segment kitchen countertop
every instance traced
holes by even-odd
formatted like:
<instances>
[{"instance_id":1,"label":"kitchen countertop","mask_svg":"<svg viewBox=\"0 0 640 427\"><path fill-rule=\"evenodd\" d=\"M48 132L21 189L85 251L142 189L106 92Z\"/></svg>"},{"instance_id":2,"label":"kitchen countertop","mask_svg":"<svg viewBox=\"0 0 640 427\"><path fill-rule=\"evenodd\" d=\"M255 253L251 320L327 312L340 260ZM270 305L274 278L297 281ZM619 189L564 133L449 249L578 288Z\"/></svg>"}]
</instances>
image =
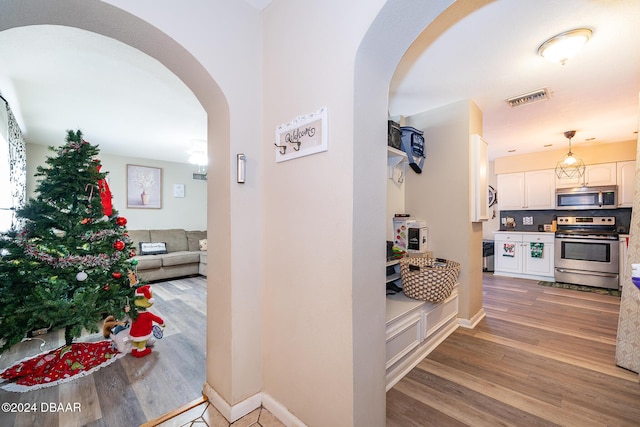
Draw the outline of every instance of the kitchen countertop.
<instances>
[{"instance_id":1,"label":"kitchen countertop","mask_svg":"<svg viewBox=\"0 0 640 427\"><path fill-rule=\"evenodd\" d=\"M529 234L533 234L552 235L556 233L551 231L547 232L533 231L513 230L496 230L498 231L494 231L494 233L512 233Z\"/></svg>"}]
</instances>

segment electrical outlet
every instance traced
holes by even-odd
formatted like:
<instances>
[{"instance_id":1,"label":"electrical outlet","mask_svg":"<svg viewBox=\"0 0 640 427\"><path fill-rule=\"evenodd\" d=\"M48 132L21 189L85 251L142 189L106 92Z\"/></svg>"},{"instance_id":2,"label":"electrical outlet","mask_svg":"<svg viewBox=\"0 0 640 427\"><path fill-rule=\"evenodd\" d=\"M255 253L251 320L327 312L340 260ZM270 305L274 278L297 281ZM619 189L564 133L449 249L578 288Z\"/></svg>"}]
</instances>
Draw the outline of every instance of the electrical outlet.
<instances>
[{"instance_id":1,"label":"electrical outlet","mask_svg":"<svg viewBox=\"0 0 640 427\"><path fill-rule=\"evenodd\" d=\"M502 217L501 219L501 223L502 225L506 225L506 217Z\"/></svg>"},{"instance_id":2,"label":"electrical outlet","mask_svg":"<svg viewBox=\"0 0 640 427\"><path fill-rule=\"evenodd\" d=\"M523 217L523 225L533 225L533 217Z\"/></svg>"}]
</instances>

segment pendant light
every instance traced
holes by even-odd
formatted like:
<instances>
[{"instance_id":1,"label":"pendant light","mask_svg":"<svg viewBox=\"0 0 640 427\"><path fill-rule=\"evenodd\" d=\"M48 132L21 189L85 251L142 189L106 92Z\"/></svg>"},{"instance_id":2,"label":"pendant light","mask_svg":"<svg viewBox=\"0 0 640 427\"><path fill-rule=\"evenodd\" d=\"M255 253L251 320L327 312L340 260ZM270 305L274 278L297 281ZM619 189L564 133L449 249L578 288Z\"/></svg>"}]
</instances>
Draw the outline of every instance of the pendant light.
<instances>
[{"instance_id":1,"label":"pendant light","mask_svg":"<svg viewBox=\"0 0 640 427\"><path fill-rule=\"evenodd\" d=\"M585 168L584 162L580 159L574 156L571 150L571 140L575 135L576 131L574 130L564 132L564 136L569 139L569 151L557 164L555 170L556 174L559 179L563 179L580 178L584 176Z\"/></svg>"}]
</instances>

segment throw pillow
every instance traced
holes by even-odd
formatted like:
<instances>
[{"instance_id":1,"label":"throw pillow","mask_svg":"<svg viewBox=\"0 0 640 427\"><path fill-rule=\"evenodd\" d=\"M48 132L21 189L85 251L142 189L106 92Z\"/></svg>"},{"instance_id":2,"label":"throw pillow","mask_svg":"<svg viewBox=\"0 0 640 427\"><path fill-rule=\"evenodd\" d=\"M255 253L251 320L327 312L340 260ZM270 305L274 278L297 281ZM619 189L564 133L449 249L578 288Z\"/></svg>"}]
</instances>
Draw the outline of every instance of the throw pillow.
<instances>
[{"instance_id":1,"label":"throw pillow","mask_svg":"<svg viewBox=\"0 0 640 427\"><path fill-rule=\"evenodd\" d=\"M166 242L140 242L140 255L167 254Z\"/></svg>"},{"instance_id":2,"label":"throw pillow","mask_svg":"<svg viewBox=\"0 0 640 427\"><path fill-rule=\"evenodd\" d=\"M199 249L202 251L207 251L207 239L203 239L199 240Z\"/></svg>"}]
</instances>

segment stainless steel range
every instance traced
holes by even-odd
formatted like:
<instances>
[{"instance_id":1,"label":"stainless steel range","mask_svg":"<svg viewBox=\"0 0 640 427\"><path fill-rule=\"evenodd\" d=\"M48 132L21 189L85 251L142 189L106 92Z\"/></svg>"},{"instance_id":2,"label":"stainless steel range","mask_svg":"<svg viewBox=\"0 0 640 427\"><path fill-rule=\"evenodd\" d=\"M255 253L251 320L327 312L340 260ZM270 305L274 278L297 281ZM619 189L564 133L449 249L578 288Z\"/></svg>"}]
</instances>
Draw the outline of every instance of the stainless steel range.
<instances>
[{"instance_id":1,"label":"stainless steel range","mask_svg":"<svg viewBox=\"0 0 640 427\"><path fill-rule=\"evenodd\" d=\"M614 289L619 289L619 238L616 228L615 217L585 217L571 216L571 217L557 217L557 230L555 234L555 257L554 261L555 273L555 281L559 282Z\"/></svg>"}]
</instances>

